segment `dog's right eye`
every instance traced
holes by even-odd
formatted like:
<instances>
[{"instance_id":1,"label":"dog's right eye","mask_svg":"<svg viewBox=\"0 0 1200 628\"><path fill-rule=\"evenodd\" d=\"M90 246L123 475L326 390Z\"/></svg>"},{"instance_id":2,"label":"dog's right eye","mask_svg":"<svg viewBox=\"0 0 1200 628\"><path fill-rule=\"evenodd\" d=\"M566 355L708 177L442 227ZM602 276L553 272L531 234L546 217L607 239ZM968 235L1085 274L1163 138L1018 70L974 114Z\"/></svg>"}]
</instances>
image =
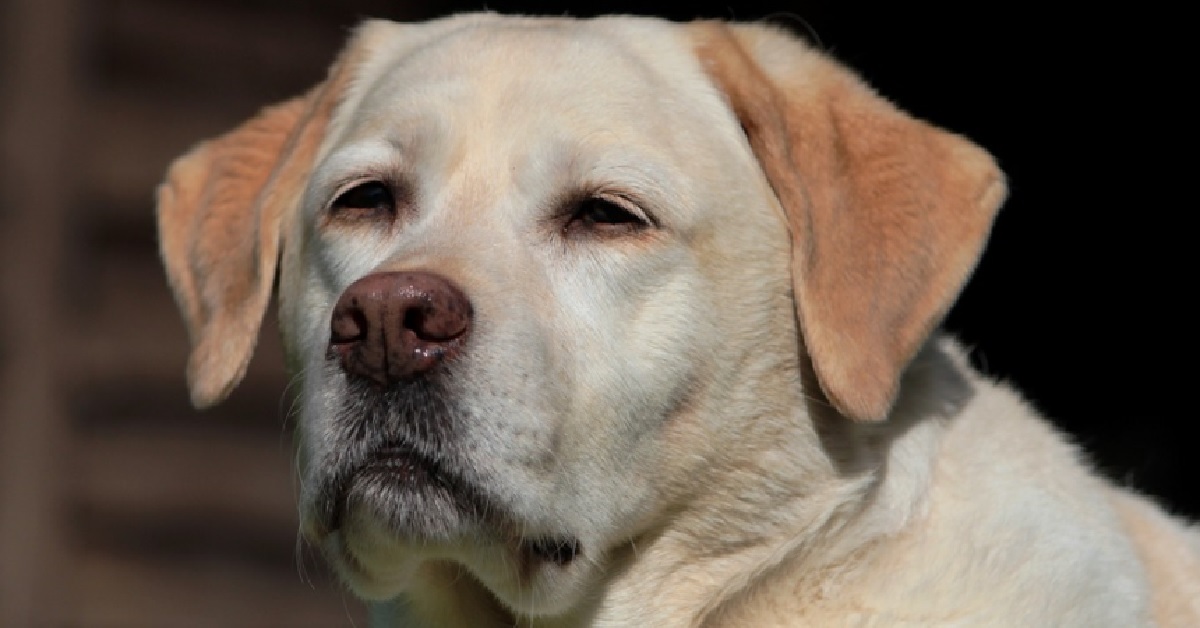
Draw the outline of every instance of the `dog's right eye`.
<instances>
[{"instance_id":1,"label":"dog's right eye","mask_svg":"<svg viewBox=\"0 0 1200 628\"><path fill-rule=\"evenodd\" d=\"M650 227L651 223L631 202L603 196L594 196L581 201L573 208L566 227L567 233L573 233L604 236L618 236L640 232Z\"/></svg>"},{"instance_id":2,"label":"dog's right eye","mask_svg":"<svg viewBox=\"0 0 1200 628\"><path fill-rule=\"evenodd\" d=\"M339 194L334 200L330 206L329 212L331 217L340 220L354 221L375 220L390 220L394 215L396 211L395 199L389 186L379 181L367 181L358 184Z\"/></svg>"}]
</instances>

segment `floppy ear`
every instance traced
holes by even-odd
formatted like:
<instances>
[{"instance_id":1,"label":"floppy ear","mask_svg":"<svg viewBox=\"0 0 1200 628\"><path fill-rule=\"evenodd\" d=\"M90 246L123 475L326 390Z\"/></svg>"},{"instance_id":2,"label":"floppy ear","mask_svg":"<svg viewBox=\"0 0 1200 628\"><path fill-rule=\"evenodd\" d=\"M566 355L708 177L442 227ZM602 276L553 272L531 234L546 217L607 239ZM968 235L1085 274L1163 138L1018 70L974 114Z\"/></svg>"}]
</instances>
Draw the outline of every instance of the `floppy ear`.
<instances>
[{"instance_id":1,"label":"floppy ear","mask_svg":"<svg viewBox=\"0 0 1200 628\"><path fill-rule=\"evenodd\" d=\"M228 134L201 144L173 163L158 190L157 209L161 253L172 289L189 332L192 348L187 370L192 403L200 409L224 400L245 374L271 294L285 223L296 209L328 123L360 55L353 43L332 68L328 79L306 95L269 108Z\"/></svg>"},{"instance_id":2,"label":"floppy ear","mask_svg":"<svg viewBox=\"0 0 1200 628\"><path fill-rule=\"evenodd\" d=\"M730 25L708 22L693 26L697 54L712 81L722 91L745 130L754 153L781 203L792 240L792 273L799 326L816 375L827 398L842 415L859 420L882 420L890 411L903 370L954 301L981 254L995 214L1006 195L1003 176L990 156L971 142L910 117L878 96L846 69L787 34L763 25Z\"/></svg>"}]
</instances>

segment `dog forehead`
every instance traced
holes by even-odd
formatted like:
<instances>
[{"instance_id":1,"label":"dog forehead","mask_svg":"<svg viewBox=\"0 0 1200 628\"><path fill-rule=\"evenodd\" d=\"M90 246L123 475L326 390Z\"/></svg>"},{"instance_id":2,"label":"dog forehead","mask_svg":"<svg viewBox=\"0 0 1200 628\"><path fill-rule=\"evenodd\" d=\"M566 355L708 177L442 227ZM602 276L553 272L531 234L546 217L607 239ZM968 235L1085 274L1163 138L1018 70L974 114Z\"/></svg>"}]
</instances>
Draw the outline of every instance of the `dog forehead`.
<instances>
[{"instance_id":1,"label":"dog forehead","mask_svg":"<svg viewBox=\"0 0 1200 628\"><path fill-rule=\"evenodd\" d=\"M404 132L458 128L470 133L496 132L520 140L519 128L558 130L577 138L597 133L617 141L658 135L667 127L678 128L689 123L709 127L724 108L700 68L686 34L677 25L659 20L632 17L583 20L502 16L484 14L458 17L424 24L371 23L363 40L369 48L333 120L330 140L333 145L369 138L404 144Z\"/></svg>"}]
</instances>

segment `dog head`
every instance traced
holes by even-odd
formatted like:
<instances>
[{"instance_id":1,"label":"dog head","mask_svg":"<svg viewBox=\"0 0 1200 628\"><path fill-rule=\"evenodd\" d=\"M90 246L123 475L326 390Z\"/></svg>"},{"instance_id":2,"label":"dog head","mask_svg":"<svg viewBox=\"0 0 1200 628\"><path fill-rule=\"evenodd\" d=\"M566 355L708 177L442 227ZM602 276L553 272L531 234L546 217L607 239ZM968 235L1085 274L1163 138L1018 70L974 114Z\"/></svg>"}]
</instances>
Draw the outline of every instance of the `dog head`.
<instances>
[{"instance_id":1,"label":"dog head","mask_svg":"<svg viewBox=\"0 0 1200 628\"><path fill-rule=\"evenodd\" d=\"M241 379L278 271L281 319L289 365L298 379L303 527L362 596L384 600L411 589L437 565L456 564L517 613L559 613L578 602L619 546L659 529L788 423L803 423L814 398L850 421L883 421L896 395L900 374L954 299L980 254L1005 186L991 159L973 144L900 113L836 63L779 30L760 25L678 24L639 18L576 20L471 15L418 25L369 22L360 27L322 85L178 159L158 194L164 262L193 341L188 380L196 406L218 403Z\"/></svg>"}]
</instances>

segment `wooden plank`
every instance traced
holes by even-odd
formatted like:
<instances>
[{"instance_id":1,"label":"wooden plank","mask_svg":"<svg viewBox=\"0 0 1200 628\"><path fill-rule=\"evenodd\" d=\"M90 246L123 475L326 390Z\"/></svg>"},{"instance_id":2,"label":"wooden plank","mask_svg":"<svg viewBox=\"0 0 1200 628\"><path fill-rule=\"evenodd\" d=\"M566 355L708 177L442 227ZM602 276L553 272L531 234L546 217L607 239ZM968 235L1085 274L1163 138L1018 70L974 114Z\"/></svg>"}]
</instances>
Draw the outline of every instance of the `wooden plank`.
<instances>
[{"instance_id":1,"label":"wooden plank","mask_svg":"<svg viewBox=\"0 0 1200 628\"><path fill-rule=\"evenodd\" d=\"M85 115L87 119L80 147L83 151L81 185L86 197L98 210L117 210L125 214L124 219L153 216L154 190L162 180L171 161L202 141L227 131L255 113L264 102L234 104L219 104L195 98L164 97L153 92L153 85L134 88L108 89L93 98Z\"/></svg>"},{"instance_id":2,"label":"wooden plank","mask_svg":"<svg viewBox=\"0 0 1200 628\"><path fill-rule=\"evenodd\" d=\"M174 523L199 522L203 525L239 529L249 536L278 539L289 547L298 527L295 478L289 434L281 432L274 435L228 428L220 429L197 422L185 430L176 422L157 429L143 425L134 430L107 430L79 435L72 459L75 469L70 487L80 508L99 517L124 521L129 527L156 522Z\"/></svg>"},{"instance_id":3,"label":"wooden plank","mask_svg":"<svg viewBox=\"0 0 1200 628\"><path fill-rule=\"evenodd\" d=\"M74 88L79 55L76 17L83 13L75 0L0 3L0 139L0 189L6 195L0 204L9 209L0 218L0 326L7 358L0 366L0 531L0 626L58 625L57 614L63 610L66 583L61 582L63 530L59 456L69 436L53 356L58 337L57 314L62 304L57 289L65 237L65 216L72 201L72 154L70 146L78 98Z\"/></svg>"},{"instance_id":4,"label":"wooden plank","mask_svg":"<svg viewBox=\"0 0 1200 628\"><path fill-rule=\"evenodd\" d=\"M228 557L198 557L190 562L135 559L98 551L83 551L72 571L78 601L65 624L98 628L228 628L274 626L305 628L364 627L366 623L363 605L328 581L305 582L299 573L281 574L242 563Z\"/></svg>"},{"instance_id":5,"label":"wooden plank","mask_svg":"<svg viewBox=\"0 0 1200 628\"><path fill-rule=\"evenodd\" d=\"M155 250L149 247L118 256L115 252L95 251L86 285L80 285L73 296L73 307L63 315L73 323L64 327L62 333L66 341L57 346L62 366L61 374L72 386L101 387L131 385L153 390L167 388L182 398L187 395L183 379L189 350L186 330L167 286L167 281ZM266 315L255 352L240 389L255 389L282 401L286 381L282 357L283 352L275 320L275 312L272 308ZM145 238L152 242L153 230L147 225ZM269 419L275 421L278 411Z\"/></svg>"},{"instance_id":6,"label":"wooden plank","mask_svg":"<svg viewBox=\"0 0 1200 628\"><path fill-rule=\"evenodd\" d=\"M107 64L106 78L118 84L128 81L153 85L165 92L183 90L206 102L247 102L261 105L264 100L285 97L322 79L326 69L348 35L347 28L358 20L340 23L288 7L275 8L235 4L222 6L201 2L163 2L159 0L124 0L110 3L108 9L98 14L98 29Z\"/></svg>"}]
</instances>

